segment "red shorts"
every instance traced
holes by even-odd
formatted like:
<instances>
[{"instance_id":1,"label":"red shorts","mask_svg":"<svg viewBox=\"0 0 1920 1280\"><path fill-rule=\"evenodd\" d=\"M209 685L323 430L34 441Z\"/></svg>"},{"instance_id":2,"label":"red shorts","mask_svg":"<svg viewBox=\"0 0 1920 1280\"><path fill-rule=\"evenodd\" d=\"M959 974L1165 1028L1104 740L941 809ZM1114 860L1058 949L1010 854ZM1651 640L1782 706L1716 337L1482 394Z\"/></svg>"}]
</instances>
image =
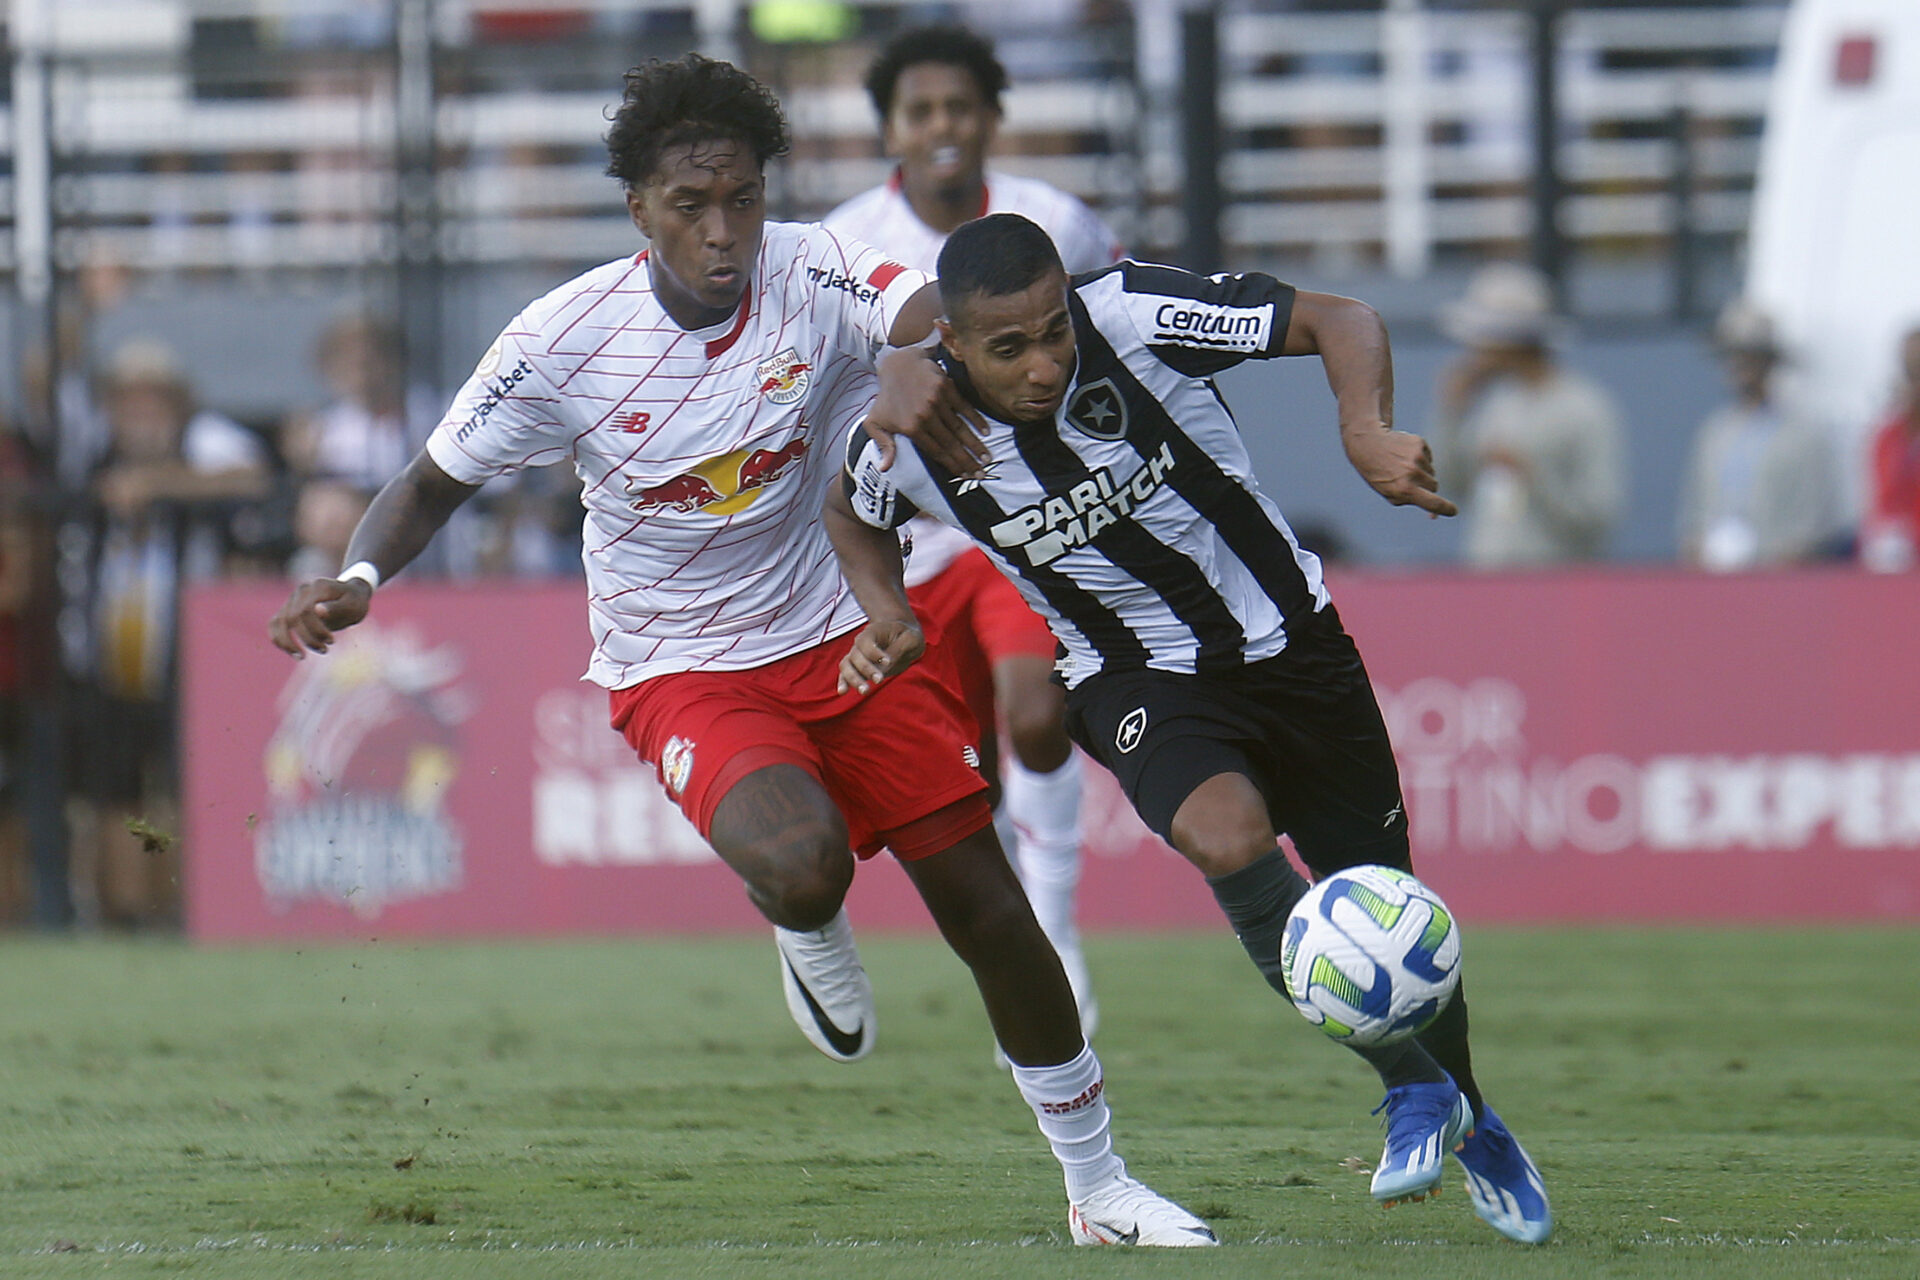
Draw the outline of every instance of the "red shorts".
<instances>
[{"instance_id":1,"label":"red shorts","mask_svg":"<svg viewBox=\"0 0 1920 1280\"><path fill-rule=\"evenodd\" d=\"M979 725L990 731L995 725L992 667L1006 657L1031 656L1053 660L1058 643L1045 621L1030 608L1014 586L977 547L967 551L936 576L908 590L908 599L929 637L940 636L939 645L950 653L967 703Z\"/></svg>"},{"instance_id":2,"label":"red shorts","mask_svg":"<svg viewBox=\"0 0 1920 1280\"><path fill-rule=\"evenodd\" d=\"M900 860L911 860L944 850L992 821L979 771L976 724L958 694L950 663L936 646L907 671L886 679L872 695L837 692L838 666L855 637L848 635L755 669L669 673L611 693L612 722L643 759L655 765L664 787L705 838L720 800L747 774L774 764L795 764L819 780L847 822L851 846L863 859L889 847Z\"/></svg>"}]
</instances>

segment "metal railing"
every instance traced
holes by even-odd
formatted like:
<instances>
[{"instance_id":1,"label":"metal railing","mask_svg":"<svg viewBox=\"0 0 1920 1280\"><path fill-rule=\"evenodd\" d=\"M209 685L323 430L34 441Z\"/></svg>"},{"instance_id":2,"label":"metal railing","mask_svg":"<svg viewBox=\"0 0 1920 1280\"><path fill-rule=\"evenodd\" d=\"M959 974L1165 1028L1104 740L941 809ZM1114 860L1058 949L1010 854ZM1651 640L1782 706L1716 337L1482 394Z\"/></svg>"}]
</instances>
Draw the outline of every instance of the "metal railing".
<instances>
[{"instance_id":1,"label":"metal railing","mask_svg":"<svg viewBox=\"0 0 1920 1280\"><path fill-rule=\"evenodd\" d=\"M61 0L45 46L14 55L46 59L53 265L63 271L105 259L144 270L253 271L375 266L399 261L404 115L395 105L408 80L387 22L359 46L296 41L301 5L233 0ZM1529 13L1517 10L1427 11L1408 0L1373 14L1266 13L1230 6L1219 13L1222 233L1226 258L1242 262L1305 254L1422 270L1435 254L1507 251L1535 226ZM448 264L600 259L625 249L633 235L603 169L599 141L622 64L698 43L736 53L781 89L799 141L775 188L782 213L811 217L884 175L872 111L857 83L873 37L830 49L765 46L747 35L731 3L637 5L626 0L393 0L394 15L424 4L434 38L429 80L434 254ZM1568 11L1557 23L1559 231L1580 251L1663 253L1676 233L1729 237L1743 232L1780 7ZM1188 235L1179 202L1186 176L1172 115L1199 85L1156 85L1134 56L1131 28L1001 32L1016 69L998 163L1071 188L1105 211L1129 243L1148 253L1176 254ZM0 189L0 269L13 269L22 190L13 164ZM0 113L0 141L18 161L20 102Z\"/></svg>"}]
</instances>

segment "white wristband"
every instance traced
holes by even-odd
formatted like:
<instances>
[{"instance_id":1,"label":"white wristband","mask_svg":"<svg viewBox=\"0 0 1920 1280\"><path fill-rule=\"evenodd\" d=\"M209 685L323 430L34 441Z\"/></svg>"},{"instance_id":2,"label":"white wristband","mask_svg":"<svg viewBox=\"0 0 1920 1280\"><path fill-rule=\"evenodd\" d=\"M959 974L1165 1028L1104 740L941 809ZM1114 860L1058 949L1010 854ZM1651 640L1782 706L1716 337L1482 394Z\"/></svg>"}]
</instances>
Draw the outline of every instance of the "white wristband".
<instances>
[{"instance_id":1,"label":"white wristband","mask_svg":"<svg viewBox=\"0 0 1920 1280\"><path fill-rule=\"evenodd\" d=\"M369 561L362 560L342 570L337 576L338 581L360 581L368 586L370 593L377 590L381 582L381 575L376 567Z\"/></svg>"}]
</instances>

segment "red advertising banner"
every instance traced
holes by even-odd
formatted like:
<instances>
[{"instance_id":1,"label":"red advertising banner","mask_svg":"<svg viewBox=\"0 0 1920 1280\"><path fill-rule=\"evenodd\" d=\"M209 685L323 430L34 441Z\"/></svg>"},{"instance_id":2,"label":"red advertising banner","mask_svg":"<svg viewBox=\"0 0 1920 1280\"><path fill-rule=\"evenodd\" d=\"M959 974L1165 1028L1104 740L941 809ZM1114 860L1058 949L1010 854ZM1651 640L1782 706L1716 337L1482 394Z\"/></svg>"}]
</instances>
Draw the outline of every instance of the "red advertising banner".
<instances>
[{"instance_id":1,"label":"red advertising banner","mask_svg":"<svg viewBox=\"0 0 1920 1280\"><path fill-rule=\"evenodd\" d=\"M1350 575L1334 581L1335 598L1370 667L1399 752L1417 866L1465 919L1480 921L1920 918L1920 591L1913 580L1834 572L1711 578L1682 573L1598 572L1528 576ZM280 586L197 587L185 605L184 746L188 929L197 938L555 934L763 928L738 886L607 722L606 694L577 680L588 656L581 587L495 585L389 587L369 622L344 635L331 654L293 662L267 644L264 622L285 595ZM1140 826L1107 774L1088 768L1082 920L1090 928L1216 926L1220 918L1198 874ZM857 875L850 909L861 928L930 928L902 872L884 856Z\"/></svg>"}]
</instances>

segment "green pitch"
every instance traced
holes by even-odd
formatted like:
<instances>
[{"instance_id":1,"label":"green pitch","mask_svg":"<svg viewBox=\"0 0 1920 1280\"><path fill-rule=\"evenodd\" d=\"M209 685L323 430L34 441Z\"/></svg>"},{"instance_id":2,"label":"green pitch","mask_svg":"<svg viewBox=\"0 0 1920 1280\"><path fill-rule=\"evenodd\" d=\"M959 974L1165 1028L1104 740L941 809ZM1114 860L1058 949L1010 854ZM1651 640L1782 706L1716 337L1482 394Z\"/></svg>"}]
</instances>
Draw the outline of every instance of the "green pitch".
<instances>
[{"instance_id":1,"label":"green pitch","mask_svg":"<svg viewBox=\"0 0 1920 1280\"><path fill-rule=\"evenodd\" d=\"M960 966L934 941L869 936L862 945L880 997L880 1047L866 1063L839 1067L813 1052L786 1019L769 939L195 951L176 943L0 939L0 1276L391 1277L1086 1277L1902 1277L1920 1276L1920 930L1468 932L1466 961L1482 1083L1544 1168L1560 1222L1554 1243L1535 1251L1501 1241L1475 1218L1453 1170L1442 1199L1383 1212L1369 1201L1366 1170L1380 1146L1368 1073L1267 991L1227 935L1095 939L1089 949L1106 1017L1100 1038L1121 1144L1136 1173L1215 1223L1225 1249L1159 1254L1071 1249L1057 1171L1007 1076L991 1067L985 1022Z\"/></svg>"}]
</instances>

